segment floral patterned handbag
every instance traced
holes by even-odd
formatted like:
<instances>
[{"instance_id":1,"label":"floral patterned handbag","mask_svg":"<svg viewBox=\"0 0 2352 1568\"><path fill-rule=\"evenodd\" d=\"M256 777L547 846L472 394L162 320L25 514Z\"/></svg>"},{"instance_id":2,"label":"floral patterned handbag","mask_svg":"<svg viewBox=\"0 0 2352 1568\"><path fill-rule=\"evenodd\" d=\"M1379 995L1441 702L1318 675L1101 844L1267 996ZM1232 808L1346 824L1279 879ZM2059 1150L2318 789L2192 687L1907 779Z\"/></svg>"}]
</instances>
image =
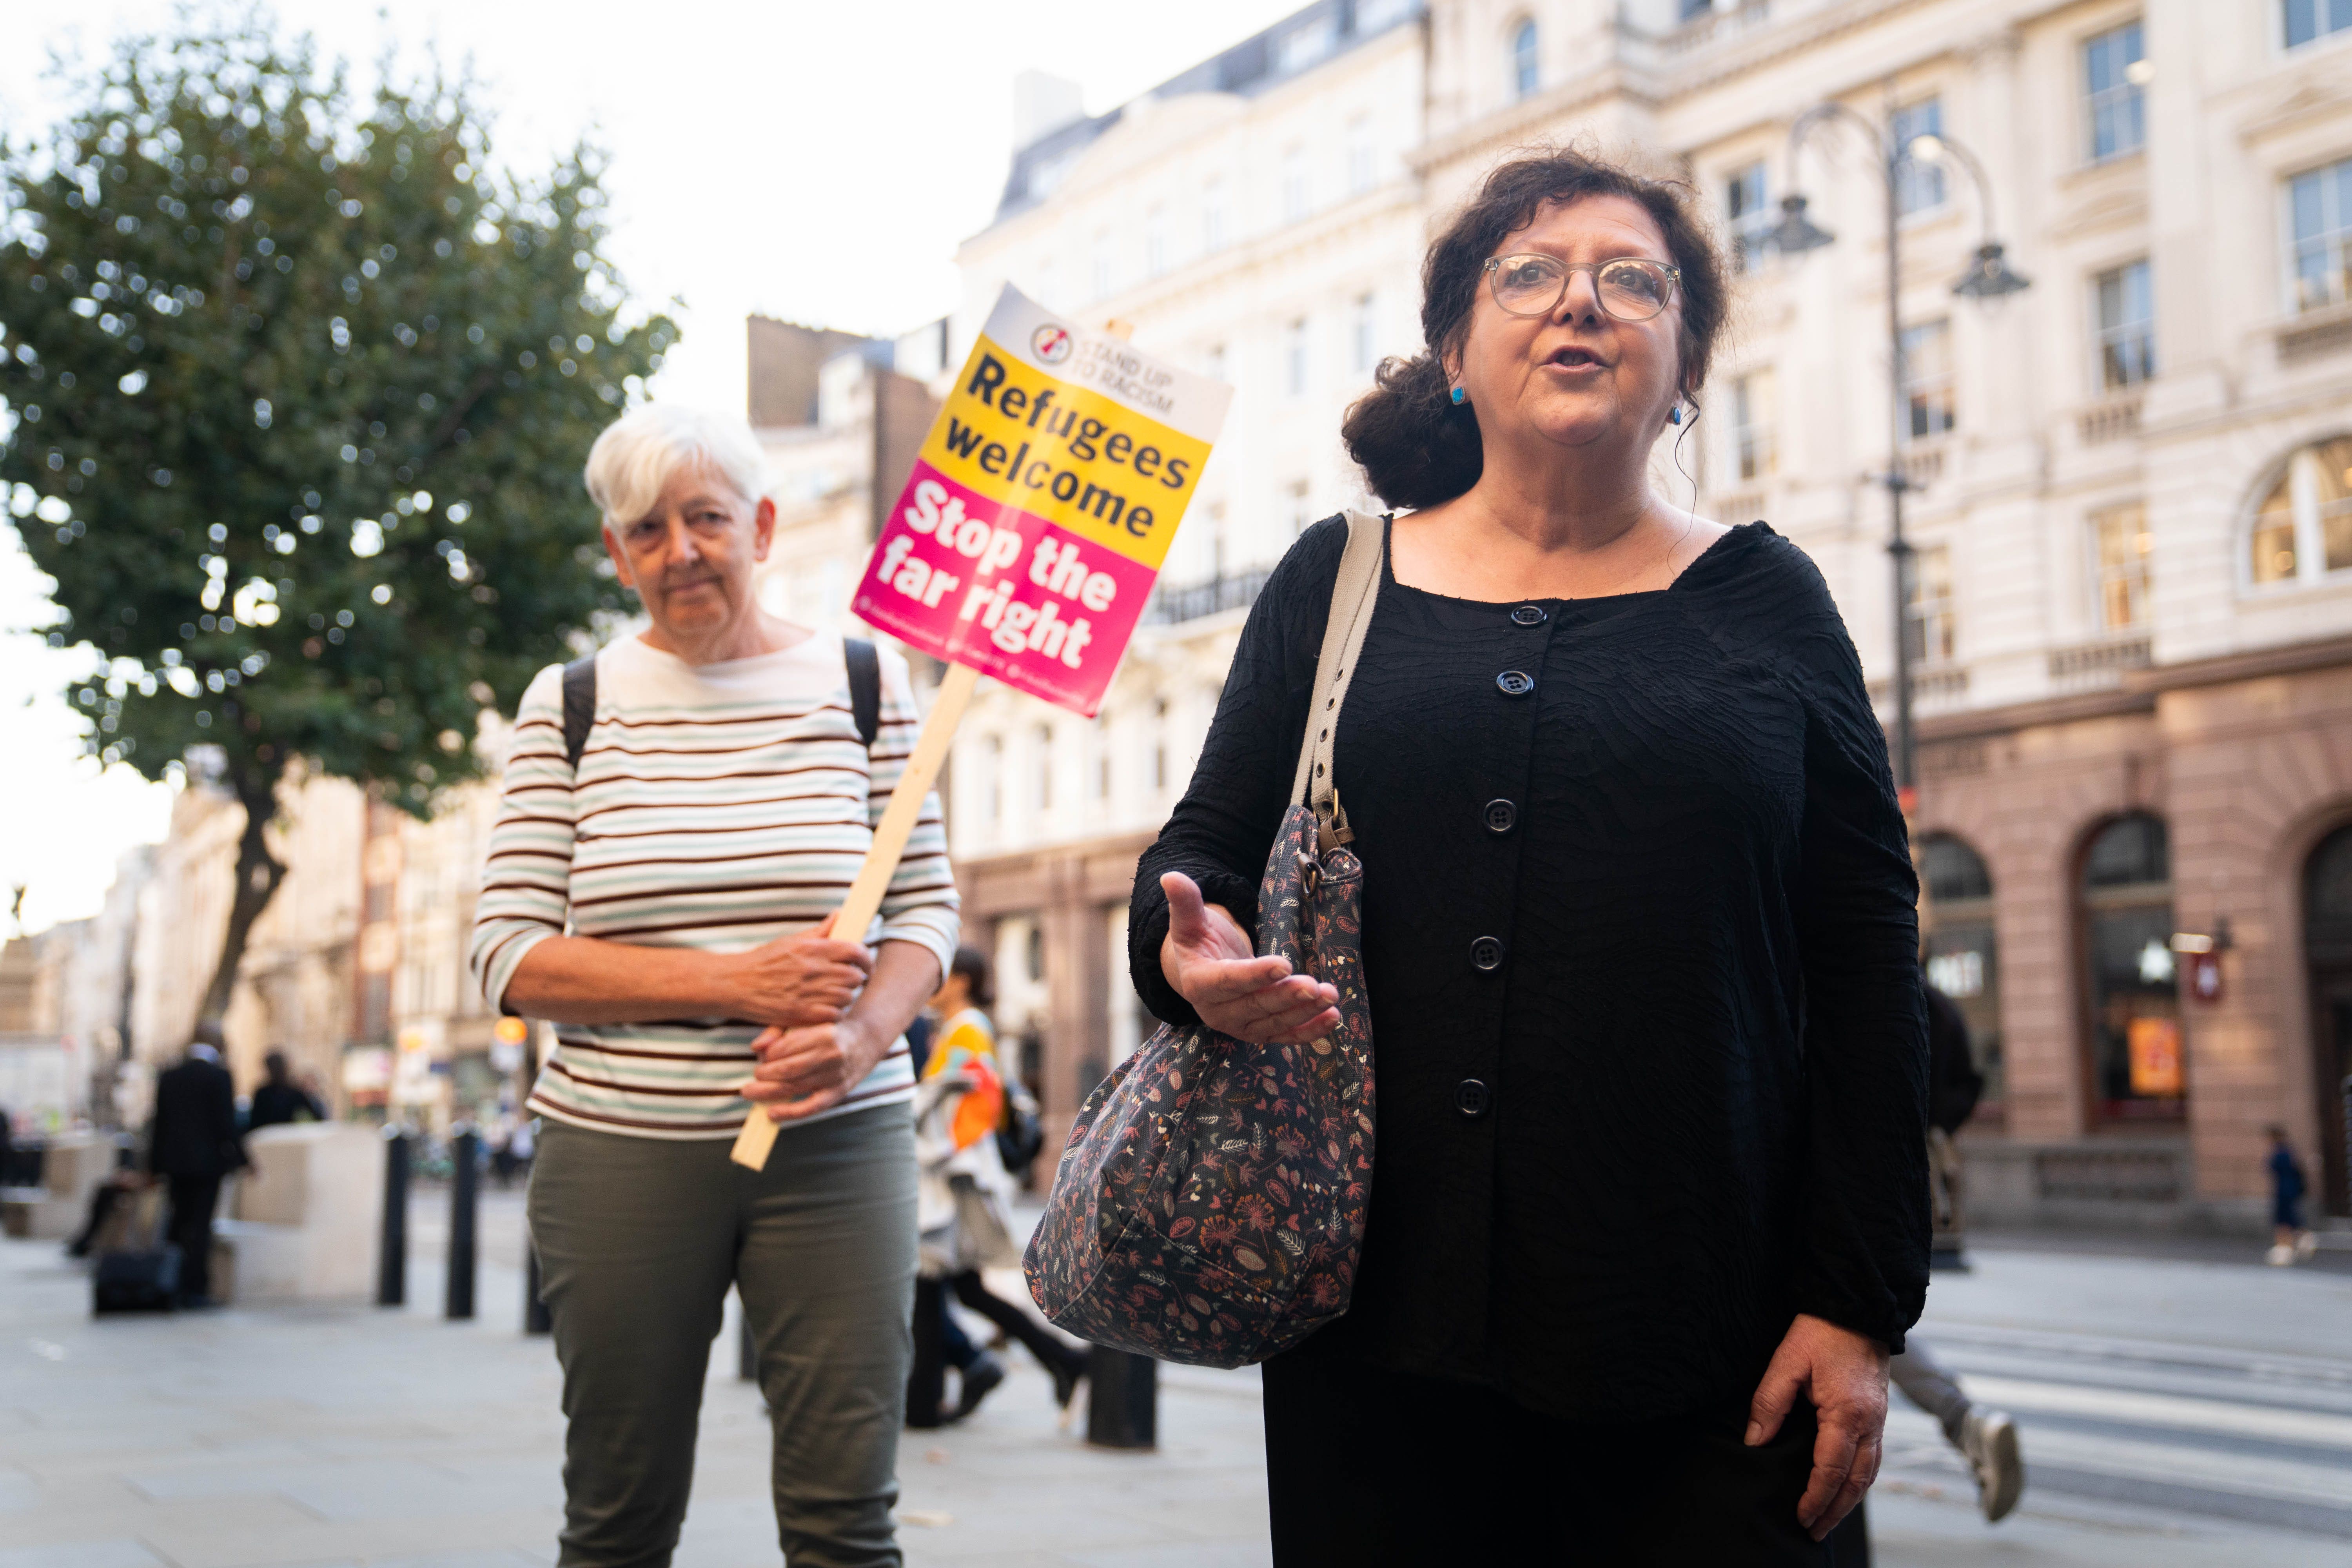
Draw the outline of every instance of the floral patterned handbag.
<instances>
[{"instance_id":1,"label":"floral patterned handbag","mask_svg":"<svg viewBox=\"0 0 2352 1568\"><path fill-rule=\"evenodd\" d=\"M1370 1023L1360 958L1361 868L1336 795L1330 759L1340 704L1372 614L1385 547L1384 520L1350 511L1294 788L1261 881L1257 949L1336 987L1340 1023L1328 1036L1305 1045L1254 1045L1202 1026L1163 1026L1093 1092L1079 1111L1023 1266L1031 1293L1050 1321L1085 1340L1167 1361L1232 1368L1258 1362L1294 1345L1348 1310L1365 1221L1373 1149L1373 1070Z\"/></svg>"}]
</instances>

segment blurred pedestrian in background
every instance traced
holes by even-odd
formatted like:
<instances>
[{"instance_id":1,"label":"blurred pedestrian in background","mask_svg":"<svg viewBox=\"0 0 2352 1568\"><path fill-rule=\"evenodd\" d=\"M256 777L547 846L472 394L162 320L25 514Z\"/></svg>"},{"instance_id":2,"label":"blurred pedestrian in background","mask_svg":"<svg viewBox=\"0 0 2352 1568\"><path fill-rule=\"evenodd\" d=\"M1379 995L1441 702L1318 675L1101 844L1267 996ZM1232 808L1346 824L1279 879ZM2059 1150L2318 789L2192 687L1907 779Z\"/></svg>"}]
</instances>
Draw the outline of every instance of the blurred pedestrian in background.
<instances>
[{"instance_id":1,"label":"blurred pedestrian in background","mask_svg":"<svg viewBox=\"0 0 2352 1568\"><path fill-rule=\"evenodd\" d=\"M1927 1131L1936 1266L1966 1268L1959 1247L1964 1223L1962 1165L1955 1135L1973 1112L1983 1089L1983 1076L1975 1067L1968 1025L1957 1004L1932 984L1923 988L1927 1008L1929 1052L1929 1126ZM1988 1522L1997 1522L2014 1510L2024 1486L2024 1469L2014 1420L2004 1412L1977 1408L1916 1334L1889 1363L1890 1378L1913 1404L1937 1419L1947 1437L1969 1463Z\"/></svg>"},{"instance_id":2,"label":"blurred pedestrian in background","mask_svg":"<svg viewBox=\"0 0 2352 1568\"><path fill-rule=\"evenodd\" d=\"M1021 1252L1012 1235L1010 1207L1017 1184L1004 1160L999 1137L1018 1090L995 1054L995 1031L985 1009L993 1004L992 964L982 951L961 947L929 1006L936 1021L918 1101L918 1149L922 1164L921 1218L925 1275L944 1279L961 1304L981 1314L1029 1350L1053 1378L1056 1405L1066 1408L1087 1366L1087 1353L986 1287L980 1269L1020 1265ZM968 1415L1003 1378L1003 1367L982 1350L961 1368L958 1418Z\"/></svg>"},{"instance_id":3,"label":"blurred pedestrian in background","mask_svg":"<svg viewBox=\"0 0 2352 1568\"><path fill-rule=\"evenodd\" d=\"M757 443L741 421L655 404L618 419L593 447L585 475L620 581L638 593L651 625L576 668L543 670L521 701L478 912L471 961L485 994L500 1011L555 1021L559 1038L524 1108L543 1119L527 1208L565 1386L567 1500L561 1563L636 1567L668 1562L687 1509L704 1373L730 1284L741 1294L773 1430L772 1489L783 1551L792 1568L857 1568L900 1563L892 1523L916 1258L913 1074L900 1033L939 984L960 928L937 801L929 799L872 931L828 932L826 925L910 752L919 719L904 660L860 643L857 675L840 635L792 625L760 609L752 583L775 526ZM782 1132L762 1171L733 1165L729 1149L747 1114L774 1115ZM568 705L584 726L567 736Z\"/></svg>"},{"instance_id":4,"label":"blurred pedestrian in background","mask_svg":"<svg viewBox=\"0 0 2352 1568\"><path fill-rule=\"evenodd\" d=\"M194 1308L216 1305L210 1295L210 1258L213 1219L224 1177L249 1164L238 1127L232 1077L221 1059L223 1038L218 1024L208 1019L197 1025L184 1060L158 1075L149 1141L149 1170L167 1184L169 1202L166 1239L180 1250L179 1305Z\"/></svg>"},{"instance_id":5,"label":"blurred pedestrian in background","mask_svg":"<svg viewBox=\"0 0 2352 1568\"><path fill-rule=\"evenodd\" d=\"M1956 1135L1971 1115L1983 1091L1985 1079L1975 1065L1967 1023L1957 1003L1931 985L1924 986L1928 1028L1928 1162L1932 1215L1931 1258L1939 1268L1948 1261L1963 1267L1966 1216L1964 1165Z\"/></svg>"},{"instance_id":6,"label":"blurred pedestrian in background","mask_svg":"<svg viewBox=\"0 0 2352 1568\"><path fill-rule=\"evenodd\" d=\"M2275 1125L2267 1129L2271 1145L2266 1165L2271 1184L2273 1243L2265 1258L2272 1266L2286 1266L2310 1258L2316 1251L2316 1237L2304 1224L2304 1201L2308 1189L2305 1171L2292 1146L2284 1127Z\"/></svg>"},{"instance_id":7,"label":"blurred pedestrian in background","mask_svg":"<svg viewBox=\"0 0 2352 1568\"><path fill-rule=\"evenodd\" d=\"M264 1056L265 1081L254 1089L250 1100L247 1125L248 1132L268 1126L304 1121L324 1121L327 1109L320 1099L292 1079L284 1050L273 1048Z\"/></svg>"},{"instance_id":8,"label":"blurred pedestrian in background","mask_svg":"<svg viewBox=\"0 0 2352 1568\"><path fill-rule=\"evenodd\" d=\"M1565 1560L1612 1563L1818 1564L1879 1467L1889 1357L1922 1309L1927 1280L1926 1049L1912 867L1880 727L1852 642L1814 563L1761 522L1729 529L1677 508L1651 487L1652 466L1696 416L1727 300L1724 264L1685 190L1572 152L1503 163L1430 245L1423 270L1423 353L1385 364L1342 431L1371 489L1394 507L1374 611L1340 712L1332 772L1363 872L1362 956L1377 1064L1377 1131L1368 1225L1349 1314L1264 1368L1274 1555L1278 1566L1514 1561L1539 1508ZM1248 618L1192 784L1139 870L1130 922L1133 983L1156 1016L1259 1041L1311 1042L1338 1023L1333 988L1254 952L1256 889L1290 793L1347 529L1340 518L1307 529L1274 573Z\"/></svg>"}]
</instances>

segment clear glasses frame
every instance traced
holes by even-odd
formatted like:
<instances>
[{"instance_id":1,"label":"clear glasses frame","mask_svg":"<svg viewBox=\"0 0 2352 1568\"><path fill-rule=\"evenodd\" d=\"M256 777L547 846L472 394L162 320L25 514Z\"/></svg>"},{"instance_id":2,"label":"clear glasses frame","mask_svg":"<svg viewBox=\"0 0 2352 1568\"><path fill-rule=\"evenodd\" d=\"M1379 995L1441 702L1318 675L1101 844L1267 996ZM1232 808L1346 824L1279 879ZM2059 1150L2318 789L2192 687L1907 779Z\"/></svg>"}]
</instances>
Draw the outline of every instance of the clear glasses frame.
<instances>
[{"instance_id":1,"label":"clear glasses frame","mask_svg":"<svg viewBox=\"0 0 2352 1568\"><path fill-rule=\"evenodd\" d=\"M1530 318L1549 315L1559 307L1575 273L1591 271L1594 276L1595 294L1605 314L1628 322L1653 319L1670 304L1680 280L1680 268L1646 258L1621 258L1606 261L1570 264L1538 252L1487 258L1484 268L1495 302L1508 314ZM1547 289L1538 279L1543 276L1554 279ZM1515 274L1520 279L1507 285L1506 279Z\"/></svg>"}]
</instances>

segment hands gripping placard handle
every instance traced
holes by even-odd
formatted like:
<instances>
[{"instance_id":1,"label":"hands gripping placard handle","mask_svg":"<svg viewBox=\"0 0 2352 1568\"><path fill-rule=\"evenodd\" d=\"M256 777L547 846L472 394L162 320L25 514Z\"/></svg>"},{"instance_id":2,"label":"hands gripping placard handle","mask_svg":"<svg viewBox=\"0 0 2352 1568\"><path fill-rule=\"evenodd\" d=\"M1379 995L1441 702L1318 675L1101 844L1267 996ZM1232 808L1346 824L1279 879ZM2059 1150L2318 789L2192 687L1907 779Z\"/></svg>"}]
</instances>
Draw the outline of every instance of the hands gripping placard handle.
<instances>
[{"instance_id":1,"label":"hands gripping placard handle","mask_svg":"<svg viewBox=\"0 0 2352 1568\"><path fill-rule=\"evenodd\" d=\"M839 940L862 941L877 914L929 794L946 758L958 724L980 675L970 666L950 664L915 746L874 834L871 846L831 928ZM762 1169L777 1136L778 1124L763 1105L755 1104L734 1143L731 1159L754 1170Z\"/></svg>"},{"instance_id":2,"label":"hands gripping placard handle","mask_svg":"<svg viewBox=\"0 0 2352 1568\"><path fill-rule=\"evenodd\" d=\"M955 731L982 672L970 665L950 661L910 756L873 836L871 846L830 930L837 939L862 941L877 914L922 807L950 750ZM778 1124L764 1106L755 1103L732 1148L733 1162L755 1170L763 1168L778 1134ZM1105 335L1124 341L1131 337L1132 326L1120 321L1106 324Z\"/></svg>"}]
</instances>

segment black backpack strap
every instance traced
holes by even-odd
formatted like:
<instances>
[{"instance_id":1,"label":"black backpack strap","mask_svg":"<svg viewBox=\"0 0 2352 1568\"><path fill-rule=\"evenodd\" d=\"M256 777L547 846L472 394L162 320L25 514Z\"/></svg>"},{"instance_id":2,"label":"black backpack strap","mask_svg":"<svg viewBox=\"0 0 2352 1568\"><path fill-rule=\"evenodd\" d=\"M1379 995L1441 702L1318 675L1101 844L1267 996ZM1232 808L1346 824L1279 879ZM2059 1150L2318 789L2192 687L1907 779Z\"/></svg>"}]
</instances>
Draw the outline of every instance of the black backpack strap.
<instances>
[{"instance_id":1,"label":"black backpack strap","mask_svg":"<svg viewBox=\"0 0 2352 1568\"><path fill-rule=\"evenodd\" d=\"M582 758L595 713L597 692L596 658L593 654L569 662L564 668L562 683L564 740L567 757L575 773Z\"/></svg>"},{"instance_id":2,"label":"black backpack strap","mask_svg":"<svg viewBox=\"0 0 2352 1568\"><path fill-rule=\"evenodd\" d=\"M845 638L845 649L854 722L864 744L870 749L878 732L880 700L880 676L877 649L872 641L860 638Z\"/></svg>"}]
</instances>

